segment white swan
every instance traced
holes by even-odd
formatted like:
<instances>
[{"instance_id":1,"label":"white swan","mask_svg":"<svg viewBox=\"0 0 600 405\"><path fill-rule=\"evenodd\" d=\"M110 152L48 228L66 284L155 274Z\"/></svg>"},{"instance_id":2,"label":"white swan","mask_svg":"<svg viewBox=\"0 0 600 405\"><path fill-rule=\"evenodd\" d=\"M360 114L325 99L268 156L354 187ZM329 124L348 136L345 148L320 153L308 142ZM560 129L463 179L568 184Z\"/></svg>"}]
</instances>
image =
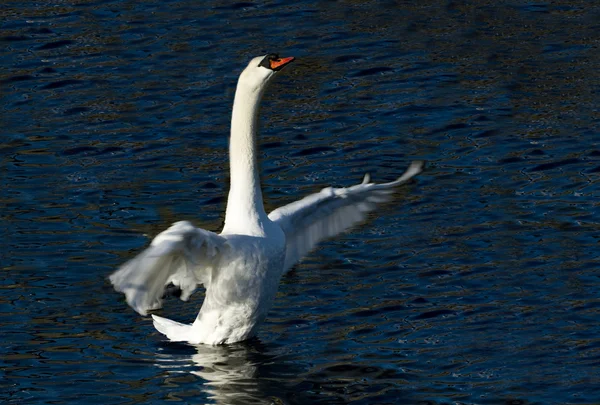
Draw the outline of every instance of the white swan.
<instances>
[{"instance_id":1,"label":"white swan","mask_svg":"<svg viewBox=\"0 0 600 405\"><path fill-rule=\"evenodd\" d=\"M236 90L231 123L230 156L231 183L223 231L218 234L195 227L187 221L178 222L154 238L149 247L110 276L110 280L117 291L123 292L129 305L140 314L146 315L148 310L160 308L165 286L171 282L182 289L181 299L187 300L198 284L204 284L206 291L204 302L194 323L189 325L152 315L155 328L173 341L183 341L191 343L217 344L238 342L253 336L272 305L281 276L322 240L334 236L365 219L366 213L375 209L377 203L387 201L394 189L422 171L423 162L413 162L404 174L395 181L383 184L372 184L367 174L362 183L348 188L328 188L266 214L264 209L257 162L256 130L259 103L267 85L277 72L294 60L294 57L283 58L270 54L252 59L240 76Z\"/></svg>"}]
</instances>

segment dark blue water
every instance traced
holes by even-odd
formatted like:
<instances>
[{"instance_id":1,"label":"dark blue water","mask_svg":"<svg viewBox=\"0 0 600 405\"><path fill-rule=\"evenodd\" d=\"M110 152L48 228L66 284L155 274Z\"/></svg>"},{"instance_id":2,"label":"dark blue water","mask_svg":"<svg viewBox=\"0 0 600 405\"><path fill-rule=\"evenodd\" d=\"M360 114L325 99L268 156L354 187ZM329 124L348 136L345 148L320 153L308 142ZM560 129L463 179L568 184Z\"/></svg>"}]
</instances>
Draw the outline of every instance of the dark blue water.
<instances>
[{"instance_id":1,"label":"dark blue water","mask_svg":"<svg viewBox=\"0 0 600 405\"><path fill-rule=\"evenodd\" d=\"M598 255L600 205L599 57L600 8L592 2L478 2L470 5L435 0L422 2L304 2L236 3L178 1L3 2L0 15L0 71L2 139L0 146L0 275L0 402L12 404L121 404L174 402L200 404L591 404L600 402L600 275ZM265 198L269 210L329 185L348 186L370 171L375 181L392 181L412 159L427 159L429 169L366 225L321 246L283 280L276 304L256 340L226 347L196 347L165 342L147 319L136 315L110 286L106 277L173 221L186 219L215 232L222 226L228 178L227 136L236 77L250 58L270 51L299 58L271 86L262 109L261 155ZM200 292L187 305L171 298L159 314L185 322L192 321L203 299Z\"/></svg>"}]
</instances>

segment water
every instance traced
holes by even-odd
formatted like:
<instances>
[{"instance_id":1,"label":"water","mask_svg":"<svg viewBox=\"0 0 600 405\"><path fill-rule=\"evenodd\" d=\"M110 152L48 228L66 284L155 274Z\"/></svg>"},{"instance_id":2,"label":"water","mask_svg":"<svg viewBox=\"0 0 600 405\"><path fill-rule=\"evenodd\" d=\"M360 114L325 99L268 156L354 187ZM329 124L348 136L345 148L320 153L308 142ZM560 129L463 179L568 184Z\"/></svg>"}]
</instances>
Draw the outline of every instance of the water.
<instances>
[{"instance_id":1,"label":"water","mask_svg":"<svg viewBox=\"0 0 600 405\"><path fill-rule=\"evenodd\" d=\"M171 402L233 404L501 404L600 403L600 286L597 251L600 178L598 40L600 9L589 2L543 3L365 2L272 2L268 4L170 1L127 2L121 1L27 3L6 1L1 12L1 192L0 401L11 404L85 403L122 404ZM227 133L236 77L251 57L274 51L299 58L271 86L262 109L261 155L266 206L269 210L329 185L351 185L369 171L375 181L389 181L400 175L411 159L427 159L429 169L366 225L322 245L283 279L275 306L256 340L226 347L196 347L165 342L148 320L135 314L111 288L106 277L173 221L186 219L215 232L222 225L227 185ZM187 305L171 298L159 314L189 323L203 300L198 292Z\"/></svg>"}]
</instances>

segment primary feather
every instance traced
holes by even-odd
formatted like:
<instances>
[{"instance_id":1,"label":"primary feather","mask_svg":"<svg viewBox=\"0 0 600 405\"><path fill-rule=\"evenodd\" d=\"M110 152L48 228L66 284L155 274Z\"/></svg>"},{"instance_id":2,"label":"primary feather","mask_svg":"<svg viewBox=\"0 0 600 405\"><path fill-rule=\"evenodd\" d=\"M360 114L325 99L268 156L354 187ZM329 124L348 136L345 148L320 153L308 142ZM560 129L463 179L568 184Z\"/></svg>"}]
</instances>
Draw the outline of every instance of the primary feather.
<instances>
[{"instance_id":1,"label":"primary feather","mask_svg":"<svg viewBox=\"0 0 600 405\"><path fill-rule=\"evenodd\" d=\"M417 161L412 163L405 173L394 182L380 184L370 183L370 176L366 174L362 183L348 188L337 188L327 187L319 192L292 203L279 208L269 214L269 218L283 229L286 236L286 255L284 272L288 270L318 244L322 240L333 237L362 221L366 218L366 214L374 210L378 203L389 201L395 188L409 180L422 171L423 162Z\"/></svg>"},{"instance_id":2,"label":"primary feather","mask_svg":"<svg viewBox=\"0 0 600 405\"><path fill-rule=\"evenodd\" d=\"M195 227L187 221L181 221L174 224L165 231L156 236L149 247L133 259L126 263L116 272L109 277L116 290L125 294L128 304L136 311L142 315L147 315L148 310L160 308L162 304L161 298L164 294L165 286L171 283L178 287L182 290L181 299L186 301L199 284L209 285L215 260L226 246L226 239L214 233Z\"/></svg>"}]
</instances>

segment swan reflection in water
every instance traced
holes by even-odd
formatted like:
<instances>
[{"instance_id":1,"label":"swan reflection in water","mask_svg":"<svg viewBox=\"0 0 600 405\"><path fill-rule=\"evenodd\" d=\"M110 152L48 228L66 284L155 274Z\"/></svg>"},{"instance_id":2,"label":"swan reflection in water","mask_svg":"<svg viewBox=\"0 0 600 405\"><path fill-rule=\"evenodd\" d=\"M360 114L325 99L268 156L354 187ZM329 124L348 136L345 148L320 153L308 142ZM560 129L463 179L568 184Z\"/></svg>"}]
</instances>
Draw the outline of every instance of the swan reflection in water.
<instances>
[{"instance_id":1,"label":"swan reflection in water","mask_svg":"<svg viewBox=\"0 0 600 405\"><path fill-rule=\"evenodd\" d=\"M285 382L293 382L297 376L302 374L300 367L284 360L285 354L278 354L278 346L266 346L256 339L245 342L222 346L198 345L191 346L175 343L165 343L161 352L157 353L156 366L169 371L169 376L164 380L169 386L180 386L186 395L179 398L187 401L191 395L201 402L201 398L206 398L218 404L277 404L286 402L282 397L285 393ZM200 392L193 394L189 388L192 383ZM190 374L199 378L196 386L195 381L189 379ZM172 393L172 397L179 397L176 388ZM194 354L189 355L189 349L195 350Z\"/></svg>"}]
</instances>

